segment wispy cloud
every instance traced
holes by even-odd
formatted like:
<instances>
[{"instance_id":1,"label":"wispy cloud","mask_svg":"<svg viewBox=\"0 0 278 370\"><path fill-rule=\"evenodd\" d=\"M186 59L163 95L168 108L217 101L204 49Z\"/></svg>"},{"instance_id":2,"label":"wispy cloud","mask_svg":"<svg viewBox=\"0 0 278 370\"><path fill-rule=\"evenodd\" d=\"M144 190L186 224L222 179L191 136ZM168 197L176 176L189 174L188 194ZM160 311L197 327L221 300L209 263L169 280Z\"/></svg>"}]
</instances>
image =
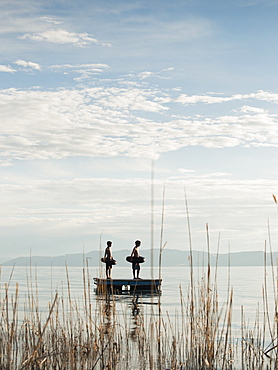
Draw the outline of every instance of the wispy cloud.
<instances>
[{"instance_id":1,"label":"wispy cloud","mask_svg":"<svg viewBox=\"0 0 278 370\"><path fill-rule=\"evenodd\" d=\"M98 40L91 35L87 33L78 33L70 32L66 30L62 29L50 29L42 32L32 33L28 33L23 35L18 38L23 39L28 39L40 42L46 42L58 44L69 44L78 47L86 47L93 43L93 44L97 44L103 46L111 46L111 44L102 42Z\"/></svg>"},{"instance_id":2,"label":"wispy cloud","mask_svg":"<svg viewBox=\"0 0 278 370\"><path fill-rule=\"evenodd\" d=\"M232 100L232 97L223 97L207 95L193 95L181 94L176 100L177 103L180 103L185 105L201 103L211 104L218 103L226 102Z\"/></svg>"},{"instance_id":3,"label":"wispy cloud","mask_svg":"<svg viewBox=\"0 0 278 370\"><path fill-rule=\"evenodd\" d=\"M48 68L51 69L55 71L56 72L60 72L65 74L67 73L78 74L78 77L75 77L74 80L79 81L81 81L90 78L95 75L98 75L105 72L110 69L110 66L106 64L97 63L93 64L81 64L73 65L69 64L57 65L53 65Z\"/></svg>"},{"instance_id":4,"label":"wispy cloud","mask_svg":"<svg viewBox=\"0 0 278 370\"><path fill-rule=\"evenodd\" d=\"M278 103L278 94L266 91L260 90L256 93L244 94L236 94L229 96L214 96L210 94L204 95L193 95L181 94L175 101L182 104L187 105L200 103L211 104L222 103L231 101L244 100L252 99Z\"/></svg>"},{"instance_id":5,"label":"wispy cloud","mask_svg":"<svg viewBox=\"0 0 278 370\"><path fill-rule=\"evenodd\" d=\"M27 62L23 60L16 60L18 61L14 62L16 65L37 70L41 70L41 66L37 63L33 62Z\"/></svg>"},{"instance_id":6,"label":"wispy cloud","mask_svg":"<svg viewBox=\"0 0 278 370\"><path fill-rule=\"evenodd\" d=\"M62 24L63 22L56 19L58 18L51 16L43 16L39 18L41 19L41 20L45 22L50 23L57 25Z\"/></svg>"},{"instance_id":7,"label":"wispy cloud","mask_svg":"<svg viewBox=\"0 0 278 370\"><path fill-rule=\"evenodd\" d=\"M50 68L59 70L60 69L69 69L78 70L82 69L86 70L99 72L105 69L111 68L106 64L97 63L93 63L91 64L78 64L74 65L70 64L54 65L50 66Z\"/></svg>"},{"instance_id":8,"label":"wispy cloud","mask_svg":"<svg viewBox=\"0 0 278 370\"><path fill-rule=\"evenodd\" d=\"M265 113L268 111L263 108L256 107L244 105L240 108L240 112L245 113L252 113L256 114L261 113Z\"/></svg>"},{"instance_id":9,"label":"wispy cloud","mask_svg":"<svg viewBox=\"0 0 278 370\"><path fill-rule=\"evenodd\" d=\"M155 74L154 73L149 71L144 71L146 72L142 72L138 75L140 79L144 79L150 77L151 77Z\"/></svg>"},{"instance_id":10,"label":"wispy cloud","mask_svg":"<svg viewBox=\"0 0 278 370\"><path fill-rule=\"evenodd\" d=\"M172 67L168 67L170 68L163 69L160 71L145 71L135 74L136 73L131 73L127 75L130 78L135 78L141 80L143 80L149 78L150 78L169 79L170 77L169 76L165 76L165 72L173 71L175 69Z\"/></svg>"},{"instance_id":11,"label":"wispy cloud","mask_svg":"<svg viewBox=\"0 0 278 370\"><path fill-rule=\"evenodd\" d=\"M178 171L179 173L183 174L194 173L195 171L196 170L191 170L183 168L179 168Z\"/></svg>"}]
</instances>

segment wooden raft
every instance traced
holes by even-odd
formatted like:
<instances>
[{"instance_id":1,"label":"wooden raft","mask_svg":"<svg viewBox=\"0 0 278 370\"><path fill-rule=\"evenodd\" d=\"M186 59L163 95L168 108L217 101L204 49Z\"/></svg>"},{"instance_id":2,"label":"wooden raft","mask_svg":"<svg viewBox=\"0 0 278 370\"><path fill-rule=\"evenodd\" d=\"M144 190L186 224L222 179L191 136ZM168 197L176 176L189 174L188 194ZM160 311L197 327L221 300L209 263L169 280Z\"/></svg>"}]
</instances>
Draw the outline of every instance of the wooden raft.
<instances>
[{"instance_id":1,"label":"wooden raft","mask_svg":"<svg viewBox=\"0 0 278 370\"><path fill-rule=\"evenodd\" d=\"M153 291L158 292L161 288L162 279L106 279L94 278L94 284L96 284L98 290L107 290L107 289L120 292L125 291Z\"/></svg>"}]
</instances>

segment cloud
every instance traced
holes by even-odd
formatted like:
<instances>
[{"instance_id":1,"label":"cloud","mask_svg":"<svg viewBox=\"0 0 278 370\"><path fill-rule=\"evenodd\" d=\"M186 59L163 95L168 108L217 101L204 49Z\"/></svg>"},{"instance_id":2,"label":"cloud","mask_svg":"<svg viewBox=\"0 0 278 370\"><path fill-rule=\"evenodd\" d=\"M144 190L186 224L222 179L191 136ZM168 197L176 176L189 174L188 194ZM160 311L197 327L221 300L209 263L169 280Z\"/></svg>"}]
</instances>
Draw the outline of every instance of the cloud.
<instances>
[{"instance_id":1,"label":"cloud","mask_svg":"<svg viewBox=\"0 0 278 370\"><path fill-rule=\"evenodd\" d=\"M37 70L41 70L41 66L37 63L31 62L27 62L23 60L18 60L15 62L13 62L19 66L26 67L24 68L29 68Z\"/></svg>"},{"instance_id":2,"label":"cloud","mask_svg":"<svg viewBox=\"0 0 278 370\"><path fill-rule=\"evenodd\" d=\"M212 96L211 94L203 95L193 95L181 94L175 101L184 105L196 104L199 103L212 104L228 102L232 101L247 100L252 100L265 101L269 102L278 103L278 94L260 90L256 93L244 94L236 94L227 97L223 96Z\"/></svg>"},{"instance_id":3,"label":"cloud","mask_svg":"<svg viewBox=\"0 0 278 370\"><path fill-rule=\"evenodd\" d=\"M190 96L186 94L181 94L176 100L177 103L180 103L185 105L201 103L210 104L226 102L232 100L234 100L230 97L217 97L209 95L192 95Z\"/></svg>"},{"instance_id":4,"label":"cloud","mask_svg":"<svg viewBox=\"0 0 278 370\"><path fill-rule=\"evenodd\" d=\"M109 89L93 88L81 90L63 90L54 92L30 91L22 91L14 89L4 90L0 95L0 110L2 115L1 126L0 144L2 148L2 157L11 157L19 159L36 159L61 158L74 155L81 156L115 156L120 155L141 156L144 150L147 156L153 154L153 149L149 148L143 143L137 147L136 143L148 122L143 120L139 123L137 117L129 113L136 109L147 112L158 112L164 109L163 105L154 101L153 93L136 89L125 90L121 89Z\"/></svg>"},{"instance_id":5,"label":"cloud","mask_svg":"<svg viewBox=\"0 0 278 370\"><path fill-rule=\"evenodd\" d=\"M151 77L155 74L154 73L149 71L144 71L146 72L142 72L138 75L140 79L144 79L150 77Z\"/></svg>"},{"instance_id":6,"label":"cloud","mask_svg":"<svg viewBox=\"0 0 278 370\"><path fill-rule=\"evenodd\" d=\"M45 22L52 23L56 25L62 24L63 22L57 20L56 17L47 16L43 16L39 18L41 19L41 20Z\"/></svg>"},{"instance_id":7,"label":"cloud","mask_svg":"<svg viewBox=\"0 0 278 370\"><path fill-rule=\"evenodd\" d=\"M131 178L117 179L108 177L96 178L83 177L75 178L71 177L45 180L36 178L29 167L24 177L21 172L13 177L4 176L1 186L1 234L4 239L8 236L12 242L20 234L20 255L29 255L31 239L32 243L37 235L47 240L47 245L52 238L62 238L63 243L68 247L67 238L78 238L78 243L73 243L72 249L73 253L78 245L82 245L86 235L96 236L95 243L90 243L90 248L98 248L99 236L103 230L113 236L115 248L120 250L130 243L130 236L138 234L147 246L149 240L150 200L151 179L141 178ZM264 180L260 179L244 180L229 177L225 174L214 173L204 176L195 172L182 174L178 177L171 177L155 180L156 197L154 203L154 232L159 232L161 228L161 200L163 187L166 186L166 199L164 213L164 237L172 248L182 248L187 232L185 227L184 188L185 183L189 203L192 236L194 241L194 249L202 249L205 232L205 223L209 224L211 240L217 240L221 230L221 246L231 245L237 249L251 245L256 250L262 249L266 236L261 235L266 218L271 215L275 220L277 213L271 195L271 189L277 189L278 184L276 180ZM51 255L61 254L61 249L53 249ZM277 229L273 229L271 237L276 237ZM28 179L28 173L32 173L32 177ZM45 253L44 247L39 254ZM41 243L36 243L39 250Z\"/></svg>"},{"instance_id":8,"label":"cloud","mask_svg":"<svg viewBox=\"0 0 278 370\"><path fill-rule=\"evenodd\" d=\"M0 65L0 72L12 73L16 72L16 70L9 66L4 65Z\"/></svg>"},{"instance_id":9,"label":"cloud","mask_svg":"<svg viewBox=\"0 0 278 370\"><path fill-rule=\"evenodd\" d=\"M135 78L141 80L143 80L149 78L154 78L165 79L169 79L169 77L164 76L164 72L168 72L174 70L174 68L170 67L169 68L163 69L160 71L153 72L151 71L144 71L137 74L131 73L127 75L130 78Z\"/></svg>"},{"instance_id":10,"label":"cloud","mask_svg":"<svg viewBox=\"0 0 278 370\"><path fill-rule=\"evenodd\" d=\"M248 106L245 105L240 108L240 112L245 113L256 113L254 114L262 113L266 113L267 111L265 109L256 107Z\"/></svg>"},{"instance_id":11,"label":"cloud","mask_svg":"<svg viewBox=\"0 0 278 370\"><path fill-rule=\"evenodd\" d=\"M174 70L174 67L170 67L168 68L161 70L163 71L170 71Z\"/></svg>"},{"instance_id":12,"label":"cloud","mask_svg":"<svg viewBox=\"0 0 278 370\"><path fill-rule=\"evenodd\" d=\"M9 89L0 91L0 142L3 160L10 159L38 159L65 158L71 156L86 157L114 157L121 156L134 157L157 158L160 154L189 146L201 146L209 148L218 148L240 146L278 146L278 115L270 113L261 109L242 108L230 114L215 116L190 116L173 118L174 106L170 96L156 89L142 88L93 87L80 89L49 91ZM254 95L254 99L265 97L265 94ZM267 95L267 98L273 101L273 96ZM171 108L166 105L171 102Z\"/></svg>"},{"instance_id":13,"label":"cloud","mask_svg":"<svg viewBox=\"0 0 278 370\"><path fill-rule=\"evenodd\" d=\"M62 29L50 29L45 31L36 33L28 33L23 35L18 38L23 39L28 39L41 42L46 42L60 44L70 44L77 47L86 47L92 43L101 45L102 46L112 46L108 43L104 43L99 41L91 35L87 33L78 33L70 32L66 30Z\"/></svg>"},{"instance_id":14,"label":"cloud","mask_svg":"<svg viewBox=\"0 0 278 370\"><path fill-rule=\"evenodd\" d=\"M5 222L0 226L11 229L24 228L26 233L43 234L50 236L85 235L94 231L98 235L104 228L116 234L136 232L139 224L143 230L149 222L146 218L146 206L148 197L150 180L94 178L75 178L52 180L39 180L33 177L31 183L29 177L22 177L19 183L17 177L5 181L1 188L2 206L5 211ZM134 210L136 206L136 214L132 216ZM132 202L133 207L129 207Z\"/></svg>"},{"instance_id":15,"label":"cloud","mask_svg":"<svg viewBox=\"0 0 278 370\"><path fill-rule=\"evenodd\" d=\"M168 110L168 108L164 106L158 100L156 96L155 92L142 89L125 89L113 88L109 88L104 90L104 94L102 93L99 100L99 103L110 108L115 109L121 109L134 111L138 110L150 112L158 112ZM93 91L98 94L100 91Z\"/></svg>"},{"instance_id":16,"label":"cloud","mask_svg":"<svg viewBox=\"0 0 278 370\"><path fill-rule=\"evenodd\" d=\"M59 70L60 69L68 69L79 70L81 69L96 72L100 72L106 69L110 69L109 65L105 64L97 63L93 63L95 64L80 64L74 65L68 64L58 65L54 65L50 66L50 68Z\"/></svg>"},{"instance_id":17,"label":"cloud","mask_svg":"<svg viewBox=\"0 0 278 370\"><path fill-rule=\"evenodd\" d=\"M79 76L74 78L74 80L79 81L81 81L92 77L92 76L101 74L110 69L110 66L106 64L97 63L93 64L81 64L73 65L69 64L59 65L53 65L48 67L56 72L78 74Z\"/></svg>"},{"instance_id":18,"label":"cloud","mask_svg":"<svg viewBox=\"0 0 278 370\"><path fill-rule=\"evenodd\" d=\"M194 173L195 171L196 170L192 170L181 168L177 170L179 171L178 172L182 174Z\"/></svg>"}]
</instances>

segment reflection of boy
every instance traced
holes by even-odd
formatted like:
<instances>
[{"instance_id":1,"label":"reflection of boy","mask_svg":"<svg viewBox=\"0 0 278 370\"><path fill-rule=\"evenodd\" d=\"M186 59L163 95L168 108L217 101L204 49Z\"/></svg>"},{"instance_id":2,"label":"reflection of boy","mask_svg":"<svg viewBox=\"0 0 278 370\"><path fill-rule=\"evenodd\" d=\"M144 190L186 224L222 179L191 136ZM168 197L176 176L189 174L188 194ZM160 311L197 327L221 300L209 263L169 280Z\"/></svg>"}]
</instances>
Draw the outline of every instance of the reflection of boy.
<instances>
[{"instance_id":1,"label":"reflection of boy","mask_svg":"<svg viewBox=\"0 0 278 370\"><path fill-rule=\"evenodd\" d=\"M140 264L136 262L137 263L133 262L132 264L133 274L133 278L135 279L139 279L140 268ZM141 241L137 240L135 242L135 246L132 251L131 256L132 257L140 257L139 251L138 248L140 247L141 243Z\"/></svg>"},{"instance_id":2,"label":"reflection of boy","mask_svg":"<svg viewBox=\"0 0 278 370\"><path fill-rule=\"evenodd\" d=\"M109 279L111 278L112 262L113 257L112 256L112 250L111 252L112 243L111 241L107 241L107 246L105 250L104 258L107 260L105 260L106 266L106 275L107 279Z\"/></svg>"}]
</instances>

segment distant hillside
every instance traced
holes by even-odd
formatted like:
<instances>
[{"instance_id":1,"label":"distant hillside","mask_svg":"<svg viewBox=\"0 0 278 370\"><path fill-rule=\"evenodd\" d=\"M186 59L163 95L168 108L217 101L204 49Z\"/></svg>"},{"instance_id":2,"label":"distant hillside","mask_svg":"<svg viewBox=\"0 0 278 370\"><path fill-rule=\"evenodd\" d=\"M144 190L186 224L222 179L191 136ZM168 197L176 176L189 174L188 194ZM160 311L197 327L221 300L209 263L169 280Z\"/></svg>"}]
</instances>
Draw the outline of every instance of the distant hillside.
<instances>
[{"instance_id":1,"label":"distant hillside","mask_svg":"<svg viewBox=\"0 0 278 370\"><path fill-rule=\"evenodd\" d=\"M86 259L90 259L88 261L89 266L98 266L100 259L103 255L103 251L100 256L99 251L93 251L85 254L80 253L76 254L70 254L54 257L32 256L30 261L30 257L19 257L6 262L1 265L6 266L10 266L14 265L19 266L29 266L31 264L35 266L63 266L66 264L69 266L82 266L86 263ZM218 266L228 266L229 264L232 266L260 266L264 265L264 252L260 251L255 251L251 252L241 252L226 254L218 254L218 263L216 254L210 254L210 262L211 266L215 266L217 261ZM189 266L189 251L186 251L165 249L162 254L162 266L180 266L182 265ZM203 266L208 264L208 255L206 252L194 251L192 252L194 266ZM127 266L130 264L124 259L130 254L130 250L122 250L118 251L113 251L113 257L117 260L117 266ZM143 266L150 266L151 262L151 250L142 250L142 255L147 258ZM158 266L159 260L159 250L155 249L153 253L153 258L154 266ZM274 252L272 255L273 262L275 266L278 256L278 252ZM267 266L271 264L271 259L269 254L267 254L266 262Z\"/></svg>"}]
</instances>

